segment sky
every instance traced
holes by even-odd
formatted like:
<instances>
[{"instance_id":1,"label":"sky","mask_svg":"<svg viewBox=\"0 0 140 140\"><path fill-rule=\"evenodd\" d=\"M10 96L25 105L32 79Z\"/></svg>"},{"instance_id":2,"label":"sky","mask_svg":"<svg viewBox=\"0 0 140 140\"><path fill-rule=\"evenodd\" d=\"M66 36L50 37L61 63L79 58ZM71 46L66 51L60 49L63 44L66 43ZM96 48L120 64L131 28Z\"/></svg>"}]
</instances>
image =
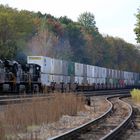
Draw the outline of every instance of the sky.
<instances>
[{"instance_id":1,"label":"sky","mask_svg":"<svg viewBox=\"0 0 140 140\"><path fill-rule=\"evenodd\" d=\"M135 34L133 30L135 28L136 20L135 14L137 14L137 9L140 8L140 1L138 0L0 0L0 4L7 4L11 7L16 8L19 10L24 9L31 11L36 11L34 12L41 11L39 12L50 14L56 17L66 16L76 22L79 16L79 15L87 11L87 12L91 12L95 17L96 25L98 28L100 33L104 35L108 35L121 38L128 42L129 43L136 44L136 42L135 38L136 38Z\"/></svg>"}]
</instances>

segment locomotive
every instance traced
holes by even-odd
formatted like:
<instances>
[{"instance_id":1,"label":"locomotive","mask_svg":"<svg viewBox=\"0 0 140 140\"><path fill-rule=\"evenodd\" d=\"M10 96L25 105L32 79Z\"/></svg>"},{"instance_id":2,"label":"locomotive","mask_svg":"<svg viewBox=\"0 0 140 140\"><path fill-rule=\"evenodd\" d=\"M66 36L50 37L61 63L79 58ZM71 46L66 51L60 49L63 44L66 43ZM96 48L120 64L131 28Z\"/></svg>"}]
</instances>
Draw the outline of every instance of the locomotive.
<instances>
[{"instance_id":1,"label":"locomotive","mask_svg":"<svg viewBox=\"0 0 140 140\"><path fill-rule=\"evenodd\" d=\"M35 91L39 91L41 89L40 72L41 67L39 65L35 64L30 64L22 65L15 61L5 60L4 61L0 60L0 92L4 92L15 93L24 92L29 93Z\"/></svg>"}]
</instances>

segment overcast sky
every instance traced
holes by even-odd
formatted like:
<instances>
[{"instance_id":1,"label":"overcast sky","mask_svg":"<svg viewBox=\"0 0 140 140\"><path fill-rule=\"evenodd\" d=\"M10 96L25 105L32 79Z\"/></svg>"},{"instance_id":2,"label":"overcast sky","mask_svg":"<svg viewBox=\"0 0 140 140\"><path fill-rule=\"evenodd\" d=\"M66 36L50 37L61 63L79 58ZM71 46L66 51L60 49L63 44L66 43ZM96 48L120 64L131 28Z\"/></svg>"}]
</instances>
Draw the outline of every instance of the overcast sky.
<instances>
[{"instance_id":1,"label":"overcast sky","mask_svg":"<svg viewBox=\"0 0 140 140\"><path fill-rule=\"evenodd\" d=\"M72 19L73 21L77 21L78 16L85 11L93 13L95 17L96 25L98 28L100 33L105 34L111 35L117 37L123 38L126 41L130 43L136 44L135 38L136 38L135 34L134 34L133 30L135 26L133 25L136 23L136 19L135 14L137 13L137 9L140 8L140 1L138 0L0 0L0 4L7 4L11 7L19 9L24 9L32 11L40 11L44 13L50 14L56 17L65 16Z\"/></svg>"}]
</instances>

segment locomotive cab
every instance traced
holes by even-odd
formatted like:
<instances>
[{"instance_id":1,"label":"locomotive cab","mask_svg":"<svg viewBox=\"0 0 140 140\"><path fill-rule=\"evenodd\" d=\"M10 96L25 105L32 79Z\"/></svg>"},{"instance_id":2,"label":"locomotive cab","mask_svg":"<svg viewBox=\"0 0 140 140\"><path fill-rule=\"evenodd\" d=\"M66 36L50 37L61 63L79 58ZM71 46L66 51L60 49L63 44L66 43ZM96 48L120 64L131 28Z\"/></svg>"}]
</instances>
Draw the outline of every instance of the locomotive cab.
<instances>
[{"instance_id":1,"label":"locomotive cab","mask_svg":"<svg viewBox=\"0 0 140 140\"><path fill-rule=\"evenodd\" d=\"M19 65L18 62L14 61L6 60L3 62L4 66L4 74L5 72L4 77L4 82L2 87L3 89L3 91L14 92L18 92L17 79L18 72L19 68L18 69Z\"/></svg>"},{"instance_id":2,"label":"locomotive cab","mask_svg":"<svg viewBox=\"0 0 140 140\"><path fill-rule=\"evenodd\" d=\"M40 91L41 87L41 78L40 80L41 76L41 66L37 65L39 64L34 64L30 63L32 64L28 64L29 68L29 82L31 82L31 91L35 93Z\"/></svg>"},{"instance_id":3,"label":"locomotive cab","mask_svg":"<svg viewBox=\"0 0 140 140\"><path fill-rule=\"evenodd\" d=\"M40 81L41 73L41 66L40 66L36 64L28 64L29 68L29 73L31 77L31 81L35 82L39 82Z\"/></svg>"}]
</instances>

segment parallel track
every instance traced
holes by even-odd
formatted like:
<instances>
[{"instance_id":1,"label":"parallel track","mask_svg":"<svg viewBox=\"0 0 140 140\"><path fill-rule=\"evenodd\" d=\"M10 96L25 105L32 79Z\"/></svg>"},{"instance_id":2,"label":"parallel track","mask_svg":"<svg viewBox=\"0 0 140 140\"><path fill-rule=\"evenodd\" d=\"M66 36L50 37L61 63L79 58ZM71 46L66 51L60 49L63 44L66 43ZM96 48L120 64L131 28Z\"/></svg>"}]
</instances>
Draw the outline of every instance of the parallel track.
<instances>
[{"instance_id":1,"label":"parallel track","mask_svg":"<svg viewBox=\"0 0 140 140\"><path fill-rule=\"evenodd\" d=\"M53 96L53 92L52 94L31 94L27 95L29 94L21 95L1 95L0 98L0 105L6 104L15 103L26 101L29 101L33 99L31 98L37 97L41 99L45 98L43 99L49 98ZM123 94L127 94L128 93L129 95L130 89L124 89L122 90L104 90L100 91L84 92L79 92L75 93L79 95L80 94L81 94L87 97L94 96L108 95L121 94L119 95Z\"/></svg>"}]
</instances>

